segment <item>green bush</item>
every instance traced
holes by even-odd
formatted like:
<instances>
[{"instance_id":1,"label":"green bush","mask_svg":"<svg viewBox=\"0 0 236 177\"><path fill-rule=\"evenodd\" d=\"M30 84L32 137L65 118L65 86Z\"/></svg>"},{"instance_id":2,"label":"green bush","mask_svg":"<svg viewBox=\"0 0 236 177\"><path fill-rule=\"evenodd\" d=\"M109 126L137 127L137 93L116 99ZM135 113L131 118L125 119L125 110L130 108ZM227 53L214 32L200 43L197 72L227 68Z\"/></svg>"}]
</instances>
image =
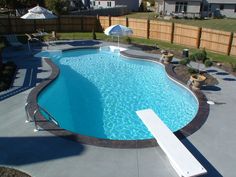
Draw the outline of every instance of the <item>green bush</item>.
<instances>
[{"instance_id":1,"label":"green bush","mask_svg":"<svg viewBox=\"0 0 236 177\"><path fill-rule=\"evenodd\" d=\"M1 83L0 81L0 91L4 91L4 90L8 89L8 84L2 81Z\"/></svg>"},{"instance_id":2,"label":"green bush","mask_svg":"<svg viewBox=\"0 0 236 177\"><path fill-rule=\"evenodd\" d=\"M11 77L14 73L10 70L3 70L2 73L3 77Z\"/></svg>"},{"instance_id":3,"label":"green bush","mask_svg":"<svg viewBox=\"0 0 236 177\"><path fill-rule=\"evenodd\" d=\"M189 64L190 60L189 58L185 58L181 60L180 59L179 64L183 65L187 66L185 65Z\"/></svg>"},{"instance_id":4,"label":"green bush","mask_svg":"<svg viewBox=\"0 0 236 177\"><path fill-rule=\"evenodd\" d=\"M213 65L213 62L211 60L207 59L206 61L205 59L204 65L207 67L209 67Z\"/></svg>"},{"instance_id":5,"label":"green bush","mask_svg":"<svg viewBox=\"0 0 236 177\"><path fill-rule=\"evenodd\" d=\"M130 37L126 37L125 40L126 43L131 44L132 41Z\"/></svg>"},{"instance_id":6,"label":"green bush","mask_svg":"<svg viewBox=\"0 0 236 177\"><path fill-rule=\"evenodd\" d=\"M201 61L203 64L207 58L207 54L204 48L202 51L194 53L189 56L189 59L192 61Z\"/></svg>"},{"instance_id":7,"label":"green bush","mask_svg":"<svg viewBox=\"0 0 236 177\"><path fill-rule=\"evenodd\" d=\"M92 39L95 40L97 39L96 34L94 28L92 31Z\"/></svg>"},{"instance_id":8,"label":"green bush","mask_svg":"<svg viewBox=\"0 0 236 177\"><path fill-rule=\"evenodd\" d=\"M231 67L231 70L234 72L236 72L236 64L232 63L230 63Z\"/></svg>"},{"instance_id":9,"label":"green bush","mask_svg":"<svg viewBox=\"0 0 236 177\"><path fill-rule=\"evenodd\" d=\"M8 62L4 64L3 63L3 67L1 71L0 72L0 91L2 91L8 89L10 87L13 80L14 75L16 70L16 65L12 62Z\"/></svg>"},{"instance_id":10,"label":"green bush","mask_svg":"<svg viewBox=\"0 0 236 177\"><path fill-rule=\"evenodd\" d=\"M188 72L191 74L197 74L198 72L198 70L193 68L188 68Z\"/></svg>"},{"instance_id":11,"label":"green bush","mask_svg":"<svg viewBox=\"0 0 236 177\"><path fill-rule=\"evenodd\" d=\"M9 61L4 64L8 66L12 66L16 67L16 64L14 62L10 61Z\"/></svg>"}]
</instances>

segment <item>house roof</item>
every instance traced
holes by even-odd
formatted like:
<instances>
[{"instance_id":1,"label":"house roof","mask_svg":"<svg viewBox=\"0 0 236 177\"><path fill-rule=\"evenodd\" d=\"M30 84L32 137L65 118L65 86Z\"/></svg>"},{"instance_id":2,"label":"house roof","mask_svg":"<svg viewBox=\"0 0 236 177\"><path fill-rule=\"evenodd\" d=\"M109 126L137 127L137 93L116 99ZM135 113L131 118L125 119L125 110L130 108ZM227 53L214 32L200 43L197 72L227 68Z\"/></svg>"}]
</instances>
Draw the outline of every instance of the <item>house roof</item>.
<instances>
[{"instance_id":1,"label":"house roof","mask_svg":"<svg viewBox=\"0 0 236 177\"><path fill-rule=\"evenodd\" d=\"M236 1L234 0L223 0L225 1L219 0L207 0L209 4L210 3L221 4L236 4Z\"/></svg>"}]
</instances>

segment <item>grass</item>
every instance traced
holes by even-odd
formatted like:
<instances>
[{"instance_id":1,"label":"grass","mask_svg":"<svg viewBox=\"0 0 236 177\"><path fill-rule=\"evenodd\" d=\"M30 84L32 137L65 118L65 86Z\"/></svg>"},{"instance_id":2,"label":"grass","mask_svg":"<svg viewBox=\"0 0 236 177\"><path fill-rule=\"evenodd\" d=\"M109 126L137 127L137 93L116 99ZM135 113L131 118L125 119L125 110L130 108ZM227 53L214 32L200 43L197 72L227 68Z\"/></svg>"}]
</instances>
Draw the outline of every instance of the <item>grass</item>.
<instances>
[{"instance_id":1,"label":"grass","mask_svg":"<svg viewBox=\"0 0 236 177\"><path fill-rule=\"evenodd\" d=\"M155 40L144 39L138 38L134 38L132 37L131 39L133 43L135 43L145 45L154 46L157 44L161 49L172 50L177 51L181 53L184 48L186 48L186 46L179 45L173 44L167 42ZM224 55L222 54L218 54L211 52L207 51L208 56L211 60L219 62L227 63L231 64L230 63L236 64L236 57ZM61 39L92 39L92 32L74 32L72 33L59 33ZM104 35L106 34L100 33L96 33L97 39L103 40L106 41L111 41L111 37ZM199 51L200 49L193 48L189 48L191 53ZM121 38L120 42L127 43L125 38Z\"/></svg>"},{"instance_id":2,"label":"grass","mask_svg":"<svg viewBox=\"0 0 236 177\"><path fill-rule=\"evenodd\" d=\"M181 53L184 48L186 48L186 46L179 45L173 44L167 42L155 40L144 39L138 38L134 38L132 37L131 39L133 43L141 44L144 45L155 46L155 44L158 44L159 48L168 50L172 50L177 51ZM92 32L72 32L68 33L57 33L60 35L60 39L92 39ZM219 54L208 51L207 50L208 57L212 59L211 60L219 62L226 63L231 64L229 63L236 64L236 57ZM111 38L112 37L107 36L103 33L96 33L97 39L98 39L106 41L112 41ZM190 53L192 53L200 50L201 49L191 48L190 49ZM0 37L0 48L5 46L4 45L3 41ZM127 43L125 38L121 38L120 42ZM26 36L21 36L22 38ZM23 39L20 40L23 41Z\"/></svg>"},{"instance_id":3,"label":"grass","mask_svg":"<svg viewBox=\"0 0 236 177\"><path fill-rule=\"evenodd\" d=\"M228 18L222 19L214 19L202 20L184 19L173 19L169 20L157 19L156 16L157 14L153 12L141 12L137 13L132 13L126 16L129 18L137 18L144 19L157 20L172 22L177 23L184 24L188 25L201 27L213 29L227 31L232 32L236 32L236 19L226 19Z\"/></svg>"}]
</instances>

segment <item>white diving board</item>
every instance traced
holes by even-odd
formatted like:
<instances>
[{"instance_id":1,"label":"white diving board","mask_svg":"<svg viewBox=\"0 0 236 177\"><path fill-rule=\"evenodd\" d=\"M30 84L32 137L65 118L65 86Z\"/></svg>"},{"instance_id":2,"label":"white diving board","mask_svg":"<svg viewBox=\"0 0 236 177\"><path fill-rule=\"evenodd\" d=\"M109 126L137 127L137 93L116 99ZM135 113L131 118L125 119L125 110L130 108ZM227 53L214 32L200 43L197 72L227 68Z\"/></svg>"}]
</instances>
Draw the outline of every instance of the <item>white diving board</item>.
<instances>
[{"instance_id":1,"label":"white diving board","mask_svg":"<svg viewBox=\"0 0 236 177\"><path fill-rule=\"evenodd\" d=\"M165 153L169 159L170 162L177 173L180 177L190 177L202 175L207 173L207 171L180 141L173 133L162 121L155 113L152 109L145 109L147 110L142 110L136 111L137 114L155 138L162 149Z\"/></svg>"}]
</instances>

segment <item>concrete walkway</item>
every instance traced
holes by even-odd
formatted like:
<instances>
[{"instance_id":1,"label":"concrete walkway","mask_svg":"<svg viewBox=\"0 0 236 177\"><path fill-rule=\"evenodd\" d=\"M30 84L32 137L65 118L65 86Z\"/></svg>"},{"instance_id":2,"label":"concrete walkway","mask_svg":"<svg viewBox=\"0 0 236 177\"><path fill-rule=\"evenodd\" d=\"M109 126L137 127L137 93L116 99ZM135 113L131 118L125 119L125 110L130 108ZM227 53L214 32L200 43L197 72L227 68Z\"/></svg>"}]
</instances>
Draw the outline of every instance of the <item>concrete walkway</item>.
<instances>
[{"instance_id":1,"label":"concrete walkway","mask_svg":"<svg viewBox=\"0 0 236 177\"><path fill-rule=\"evenodd\" d=\"M0 125L0 165L13 167L23 171L35 177L111 177L166 177L177 176L165 155L159 147L139 149L116 149L97 147L88 145L84 145L57 137L45 131L33 132L34 127L32 123L25 124L26 115L24 109L24 104L30 89L36 85L50 74L50 69L45 62L27 55L27 47L24 52L19 53L15 52L13 57L7 50L4 56L8 60L14 60L18 63L19 69L18 79L23 77L25 82L17 80L19 89L28 87L1 99L0 104L0 119L2 123ZM219 86L205 88L204 92L209 100L214 100L217 104L211 105L209 117L204 125L196 132L182 141L186 146L209 172L207 176L221 176L234 177L236 173L234 169L236 165L236 155L235 151L236 147L236 133L235 129L236 125L235 117L236 113L236 78L233 76L217 68L208 68L210 73L219 80ZM63 43L56 47L66 47ZM32 78L27 81L28 76Z\"/></svg>"}]
</instances>

